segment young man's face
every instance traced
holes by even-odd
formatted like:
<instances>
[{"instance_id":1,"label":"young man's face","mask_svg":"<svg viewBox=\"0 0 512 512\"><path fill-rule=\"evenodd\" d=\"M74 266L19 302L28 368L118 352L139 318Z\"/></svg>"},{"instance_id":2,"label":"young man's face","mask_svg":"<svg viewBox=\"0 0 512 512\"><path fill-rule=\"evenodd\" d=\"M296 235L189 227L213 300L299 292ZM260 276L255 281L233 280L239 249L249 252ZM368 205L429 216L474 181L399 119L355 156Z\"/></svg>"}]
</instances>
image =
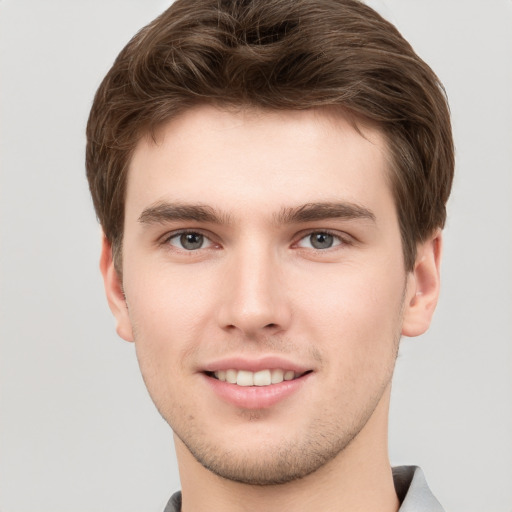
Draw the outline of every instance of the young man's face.
<instances>
[{"instance_id":1,"label":"young man's face","mask_svg":"<svg viewBox=\"0 0 512 512\"><path fill-rule=\"evenodd\" d=\"M156 145L149 137L138 144L129 168L122 259L124 300L111 260L109 246L105 244L102 262L110 304L117 318L119 335L135 342L142 374L154 402L177 436L178 453L192 454L201 464L225 478L259 484L285 482L309 474L337 457L352 440L384 438L389 390L400 334L416 335L426 329L437 295L437 242L420 247L419 272L405 272L399 228L388 176L387 150L380 131L365 126L359 134L343 116L316 110L299 112L225 111L199 106L167 124L159 133Z\"/></svg>"}]
</instances>

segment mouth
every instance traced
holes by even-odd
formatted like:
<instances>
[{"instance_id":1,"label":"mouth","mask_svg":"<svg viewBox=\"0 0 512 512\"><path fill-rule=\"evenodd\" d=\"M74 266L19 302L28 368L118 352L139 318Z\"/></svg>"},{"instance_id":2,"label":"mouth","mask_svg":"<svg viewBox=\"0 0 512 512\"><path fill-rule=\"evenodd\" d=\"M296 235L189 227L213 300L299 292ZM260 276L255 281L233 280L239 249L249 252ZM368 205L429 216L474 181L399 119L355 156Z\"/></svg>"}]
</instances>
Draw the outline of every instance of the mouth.
<instances>
[{"instance_id":1,"label":"mouth","mask_svg":"<svg viewBox=\"0 0 512 512\"><path fill-rule=\"evenodd\" d=\"M213 379L242 387L265 387L280 384L285 381L290 381L297 380L313 371L309 370L299 373L292 370L280 368L265 369L253 372L248 370L239 370L233 369L210 371L204 372L207 376Z\"/></svg>"}]
</instances>

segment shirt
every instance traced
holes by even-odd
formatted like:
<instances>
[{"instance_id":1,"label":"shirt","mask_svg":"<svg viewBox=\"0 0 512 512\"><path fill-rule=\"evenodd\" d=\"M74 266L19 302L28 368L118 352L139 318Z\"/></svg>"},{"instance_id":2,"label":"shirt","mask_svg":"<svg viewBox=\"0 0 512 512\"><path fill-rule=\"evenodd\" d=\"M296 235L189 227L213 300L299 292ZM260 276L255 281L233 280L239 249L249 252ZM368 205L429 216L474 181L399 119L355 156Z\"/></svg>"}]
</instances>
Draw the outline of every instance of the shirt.
<instances>
[{"instance_id":1,"label":"shirt","mask_svg":"<svg viewBox=\"0 0 512 512\"><path fill-rule=\"evenodd\" d=\"M398 497L401 504L399 512L443 512L445 511L429 489L422 470L416 466L400 466L393 468L393 476L395 488ZM164 512L181 512L181 492L177 492L171 498L165 508Z\"/></svg>"}]
</instances>

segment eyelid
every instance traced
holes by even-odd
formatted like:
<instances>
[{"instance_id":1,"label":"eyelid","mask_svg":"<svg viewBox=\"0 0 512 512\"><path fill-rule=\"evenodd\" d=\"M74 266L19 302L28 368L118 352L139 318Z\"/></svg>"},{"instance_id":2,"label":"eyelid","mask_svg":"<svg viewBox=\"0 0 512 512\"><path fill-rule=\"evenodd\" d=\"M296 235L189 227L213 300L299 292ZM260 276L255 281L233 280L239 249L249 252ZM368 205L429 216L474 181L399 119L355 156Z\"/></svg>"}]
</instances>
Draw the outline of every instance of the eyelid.
<instances>
[{"instance_id":1,"label":"eyelid","mask_svg":"<svg viewBox=\"0 0 512 512\"><path fill-rule=\"evenodd\" d=\"M297 236L296 240L293 245L297 246L301 249L311 249L315 251L322 252L326 252L330 250L334 250L339 247L353 244L354 240L351 236L346 233L337 231L336 230L317 228L314 228L300 232ZM325 249L319 249L302 247L298 245L301 241L315 233L319 233L326 234L330 235L337 239L339 243L329 248Z\"/></svg>"},{"instance_id":2,"label":"eyelid","mask_svg":"<svg viewBox=\"0 0 512 512\"><path fill-rule=\"evenodd\" d=\"M339 243L328 249L311 249L321 252L326 252L330 250L335 249L340 246L352 245L355 241L353 237L347 233L336 230L317 228L313 228L299 232L296 236L292 246L297 246L302 249L306 249L308 248L298 246L299 242L315 233L323 233L331 235L339 241ZM169 243L172 238L189 233L194 233L202 235L209 243L208 246L200 249L208 249L215 246L219 247L221 243L215 240L215 235L208 231L200 228L180 228L166 233L157 240L158 245L172 245ZM195 252L199 250L193 251L188 251L175 246L171 246L177 249L187 252Z\"/></svg>"},{"instance_id":3,"label":"eyelid","mask_svg":"<svg viewBox=\"0 0 512 512\"><path fill-rule=\"evenodd\" d=\"M203 249L209 249L212 247L219 245L213 238L212 234L202 229L198 228L182 228L167 233L158 239L157 243L160 245L167 245L171 246L176 249L186 252L196 252ZM184 249L174 245L170 244L170 240L185 234L198 234L204 237L209 243L206 247L202 247L194 251Z\"/></svg>"}]
</instances>

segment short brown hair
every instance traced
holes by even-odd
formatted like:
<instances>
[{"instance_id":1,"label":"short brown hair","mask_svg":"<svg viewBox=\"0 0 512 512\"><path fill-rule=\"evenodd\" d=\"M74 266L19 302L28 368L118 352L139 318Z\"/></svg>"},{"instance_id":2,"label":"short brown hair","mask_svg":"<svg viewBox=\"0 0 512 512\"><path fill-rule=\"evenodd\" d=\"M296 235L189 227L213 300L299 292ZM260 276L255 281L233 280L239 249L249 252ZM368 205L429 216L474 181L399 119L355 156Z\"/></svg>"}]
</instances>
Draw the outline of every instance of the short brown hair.
<instances>
[{"instance_id":1,"label":"short brown hair","mask_svg":"<svg viewBox=\"0 0 512 512\"><path fill-rule=\"evenodd\" d=\"M453 177L454 157L449 111L443 87L433 72L416 54L395 27L370 8L357 0L177 0L165 12L138 33L121 52L97 91L88 121L86 159L87 175L97 215L107 238L112 244L116 266L119 271L123 232L126 177L131 155L138 141L159 125L197 104L212 103L220 106L243 105L267 109L305 109L337 105L359 117L377 124L386 136L391 158L390 180L398 214L406 268L411 271L415 263L416 244L444 226L447 202Z\"/></svg>"}]
</instances>

